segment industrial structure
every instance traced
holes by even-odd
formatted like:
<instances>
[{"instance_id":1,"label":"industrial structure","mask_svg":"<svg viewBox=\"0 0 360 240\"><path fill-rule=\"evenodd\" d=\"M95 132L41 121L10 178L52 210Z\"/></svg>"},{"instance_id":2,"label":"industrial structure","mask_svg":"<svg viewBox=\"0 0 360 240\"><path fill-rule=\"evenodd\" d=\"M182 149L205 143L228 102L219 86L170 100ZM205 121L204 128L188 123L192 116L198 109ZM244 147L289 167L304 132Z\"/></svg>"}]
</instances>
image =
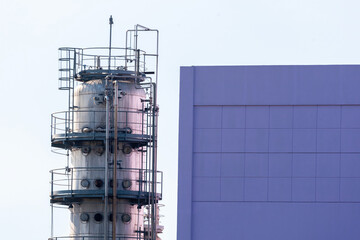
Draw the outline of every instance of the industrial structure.
<instances>
[{"instance_id":1,"label":"industrial structure","mask_svg":"<svg viewBox=\"0 0 360 240\"><path fill-rule=\"evenodd\" d=\"M196 66L182 67L180 73L179 163L178 196L178 217L177 240L215 240L224 239L259 240L269 239L284 240L337 240L341 239L352 240L360 240L360 80L360 65L300 65L298 66Z\"/></svg>"},{"instance_id":2,"label":"industrial structure","mask_svg":"<svg viewBox=\"0 0 360 240\"><path fill-rule=\"evenodd\" d=\"M137 24L134 29L126 32L125 48L112 47L112 30L113 20L110 16L110 36L109 47L73 48L59 48L59 89L68 91L68 110L61 112L53 113L51 119L51 144L54 150L65 155L67 159L65 168L51 171L51 186L50 201L52 210L57 207L64 207L70 211L70 232L68 236L54 236L54 214L52 214L51 233L51 240L69 239L74 240L143 240L158 240L163 228L159 222L159 207L158 202L162 197L162 172L157 170L157 123L158 111L156 90L158 75L158 31ZM139 49L139 36L146 36L152 38L155 46L151 50Z\"/></svg>"}]
</instances>

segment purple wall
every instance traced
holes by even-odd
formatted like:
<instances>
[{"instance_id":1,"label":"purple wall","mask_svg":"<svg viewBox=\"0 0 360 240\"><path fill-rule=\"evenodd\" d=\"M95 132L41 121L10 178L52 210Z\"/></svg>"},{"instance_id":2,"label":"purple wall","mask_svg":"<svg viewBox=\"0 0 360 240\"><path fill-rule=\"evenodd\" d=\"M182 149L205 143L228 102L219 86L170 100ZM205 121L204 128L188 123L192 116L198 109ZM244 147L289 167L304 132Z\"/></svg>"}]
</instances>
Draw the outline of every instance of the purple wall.
<instances>
[{"instance_id":1,"label":"purple wall","mask_svg":"<svg viewBox=\"0 0 360 240\"><path fill-rule=\"evenodd\" d=\"M178 223L178 240L215 240L224 239L261 240L265 239L288 240L320 239L333 240L343 239L350 240L360 239L360 66L247 66L181 67L179 152Z\"/></svg>"}]
</instances>

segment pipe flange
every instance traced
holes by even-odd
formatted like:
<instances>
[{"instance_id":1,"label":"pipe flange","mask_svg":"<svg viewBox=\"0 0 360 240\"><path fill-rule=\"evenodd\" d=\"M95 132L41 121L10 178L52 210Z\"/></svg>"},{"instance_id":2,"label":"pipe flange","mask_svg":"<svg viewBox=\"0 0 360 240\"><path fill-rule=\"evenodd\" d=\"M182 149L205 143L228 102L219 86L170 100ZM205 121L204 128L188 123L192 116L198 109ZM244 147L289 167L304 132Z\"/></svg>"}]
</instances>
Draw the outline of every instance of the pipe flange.
<instances>
[{"instance_id":1,"label":"pipe flange","mask_svg":"<svg viewBox=\"0 0 360 240\"><path fill-rule=\"evenodd\" d=\"M94 184L97 188L101 188L102 187L104 183L102 179L96 179L94 180Z\"/></svg>"},{"instance_id":2,"label":"pipe flange","mask_svg":"<svg viewBox=\"0 0 360 240\"><path fill-rule=\"evenodd\" d=\"M81 149L83 155L87 156L91 151L91 147L89 146L83 146Z\"/></svg>"},{"instance_id":3,"label":"pipe flange","mask_svg":"<svg viewBox=\"0 0 360 240\"><path fill-rule=\"evenodd\" d=\"M101 213L97 213L94 215L94 219L96 223L101 223L103 219L103 215Z\"/></svg>"},{"instance_id":4,"label":"pipe flange","mask_svg":"<svg viewBox=\"0 0 360 240\"><path fill-rule=\"evenodd\" d=\"M125 178L122 182L122 186L124 189L128 189L132 186L132 182L130 180L126 179Z\"/></svg>"},{"instance_id":5,"label":"pipe flange","mask_svg":"<svg viewBox=\"0 0 360 240\"><path fill-rule=\"evenodd\" d=\"M130 214L126 213L124 213L123 215L122 213L121 219L123 223L128 224L131 222L131 218Z\"/></svg>"},{"instance_id":6,"label":"pipe flange","mask_svg":"<svg viewBox=\"0 0 360 240\"><path fill-rule=\"evenodd\" d=\"M80 183L82 187L87 189L88 188L90 187L90 183L89 180L85 179L82 179Z\"/></svg>"},{"instance_id":7,"label":"pipe flange","mask_svg":"<svg viewBox=\"0 0 360 240\"><path fill-rule=\"evenodd\" d=\"M131 146L132 145L127 144L123 144L122 151L123 153L127 155L130 154L131 154L131 153L133 149Z\"/></svg>"},{"instance_id":8,"label":"pipe flange","mask_svg":"<svg viewBox=\"0 0 360 240\"><path fill-rule=\"evenodd\" d=\"M89 218L89 214L85 213L81 213L80 216L80 220L83 222L88 222L90 217Z\"/></svg>"}]
</instances>

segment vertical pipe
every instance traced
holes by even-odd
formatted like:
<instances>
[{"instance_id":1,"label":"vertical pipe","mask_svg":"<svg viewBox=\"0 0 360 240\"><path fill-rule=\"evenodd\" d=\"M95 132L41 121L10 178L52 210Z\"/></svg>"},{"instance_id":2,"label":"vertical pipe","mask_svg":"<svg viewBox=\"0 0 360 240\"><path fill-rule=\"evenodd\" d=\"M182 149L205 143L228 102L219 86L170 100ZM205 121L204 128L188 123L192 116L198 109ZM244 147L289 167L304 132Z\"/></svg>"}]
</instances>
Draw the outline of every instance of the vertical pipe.
<instances>
[{"instance_id":1,"label":"vertical pipe","mask_svg":"<svg viewBox=\"0 0 360 240\"><path fill-rule=\"evenodd\" d=\"M53 214L54 216L53 207L53 203L51 203L51 239L53 239L54 235L54 226L53 228L54 223L53 218L54 220Z\"/></svg>"},{"instance_id":2,"label":"vertical pipe","mask_svg":"<svg viewBox=\"0 0 360 240\"><path fill-rule=\"evenodd\" d=\"M135 43L135 47L134 51L135 55L135 68L136 82L138 82L139 70L139 58L138 41L138 26L140 25L136 25L135 28L135 34L134 39Z\"/></svg>"},{"instance_id":3,"label":"vertical pipe","mask_svg":"<svg viewBox=\"0 0 360 240\"><path fill-rule=\"evenodd\" d=\"M71 188L71 194L73 197L73 183L74 177L73 176L74 168L69 170L71 171L71 184L70 186Z\"/></svg>"},{"instance_id":4,"label":"vertical pipe","mask_svg":"<svg viewBox=\"0 0 360 240\"><path fill-rule=\"evenodd\" d=\"M66 138L69 132L69 123L68 116L68 112L69 111L65 112L65 134Z\"/></svg>"},{"instance_id":5,"label":"vertical pipe","mask_svg":"<svg viewBox=\"0 0 360 240\"><path fill-rule=\"evenodd\" d=\"M146 149L146 175L145 179L147 184L146 183L146 187L145 191L147 191L147 192L151 190L151 176L150 167L151 169L150 162L151 156L150 147L147 146ZM146 131L146 135L152 134L151 133L151 118L150 113L152 112L148 110L146 116L146 125L147 123ZM147 230L148 232L147 233L149 236L150 238L150 233L151 215L150 217L151 211L150 206L148 206L148 213ZM151 201L151 194L149 194L148 198L148 202L150 205ZM149 108L151 107L150 103L148 103L147 106ZM151 93L151 88L150 91Z\"/></svg>"},{"instance_id":6,"label":"vertical pipe","mask_svg":"<svg viewBox=\"0 0 360 240\"><path fill-rule=\"evenodd\" d=\"M83 64L83 49L79 50L81 51L81 59L79 63L81 67L81 71L84 70L85 70L85 66Z\"/></svg>"},{"instance_id":7,"label":"vertical pipe","mask_svg":"<svg viewBox=\"0 0 360 240\"><path fill-rule=\"evenodd\" d=\"M66 154L67 158L67 167L69 167L70 161L70 152L69 154L70 150L68 149Z\"/></svg>"},{"instance_id":8,"label":"vertical pipe","mask_svg":"<svg viewBox=\"0 0 360 240\"><path fill-rule=\"evenodd\" d=\"M136 240L140 240L140 236L141 228L139 227L140 223L140 210L138 207L137 211L138 209L137 216L137 227L138 225L137 232L137 236Z\"/></svg>"},{"instance_id":9,"label":"vertical pipe","mask_svg":"<svg viewBox=\"0 0 360 240\"><path fill-rule=\"evenodd\" d=\"M114 90L115 88L114 105L114 145L113 150L114 154L113 175L113 191L112 212L113 219L112 223L112 230L113 234L111 239L116 240L116 222L117 194L117 154L118 134L117 118L118 112L118 82L119 81L115 80L115 85Z\"/></svg>"},{"instance_id":10,"label":"vertical pipe","mask_svg":"<svg viewBox=\"0 0 360 240\"><path fill-rule=\"evenodd\" d=\"M111 55L112 39L112 29L113 21L112 14L109 19L110 31L109 46L109 53L108 66L108 70L110 74L111 60Z\"/></svg>"},{"instance_id":11,"label":"vertical pipe","mask_svg":"<svg viewBox=\"0 0 360 240\"><path fill-rule=\"evenodd\" d=\"M106 147L105 156L105 196L104 217L104 240L108 240L108 216L107 218L108 212L108 169L109 147L109 142L110 120L110 116L109 118L110 110L110 100L108 94L109 94L107 89L105 94L106 104L106 144L105 149ZM112 29L113 21L112 14L109 19L110 30L109 43L109 52L108 67L108 71L110 74L111 59L111 55L112 33ZM108 83L108 76L106 79L105 88L107 88L109 84Z\"/></svg>"},{"instance_id":12,"label":"vertical pipe","mask_svg":"<svg viewBox=\"0 0 360 240\"><path fill-rule=\"evenodd\" d=\"M137 50L138 44L137 45L138 41L138 26L140 25L136 25L135 28L134 42L135 46L134 44L134 49Z\"/></svg>"},{"instance_id":13,"label":"vertical pipe","mask_svg":"<svg viewBox=\"0 0 360 240\"><path fill-rule=\"evenodd\" d=\"M54 235L54 218L53 203L51 203L51 239L53 239ZM51 199L53 196L53 191L54 177L54 173L55 172L51 171Z\"/></svg>"},{"instance_id":14,"label":"vertical pipe","mask_svg":"<svg viewBox=\"0 0 360 240\"><path fill-rule=\"evenodd\" d=\"M71 110L72 108L71 116L71 120L72 124L71 128L73 131L74 127L74 90L75 86L76 68L76 49L74 49L73 55L74 53L73 68L73 73L71 77L72 81L68 84L71 84L70 88L71 94Z\"/></svg>"},{"instance_id":15,"label":"vertical pipe","mask_svg":"<svg viewBox=\"0 0 360 240\"><path fill-rule=\"evenodd\" d=\"M144 166L144 154L142 151L141 155L141 165L140 169L141 172L139 177L140 177L139 193L141 193L143 190L143 180L144 170L143 172ZM141 120L141 135L143 139L144 133L144 104L142 101L142 105ZM141 150L143 150L144 147L142 147ZM139 202L141 200L138 200L138 204Z\"/></svg>"},{"instance_id":16,"label":"vertical pipe","mask_svg":"<svg viewBox=\"0 0 360 240\"><path fill-rule=\"evenodd\" d=\"M104 201L105 199L104 214L104 240L108 240L108 220L107 216L108 210L108 168L109 148L109 138L110 124L110 120L109 116L110 112L110 103L107 89L105 93L106 109L106 131L105 150L105 174L104 172L105 178L105 194Z\"/></svg>"},{"instance_id":17,"label":"vertical pipe","mask_svg":"<svg viewBox=\"0 0 360 240\"><path fill-rule=\"evenodd\" d=\"M136 82L139 82L139 78L137 77L139 77L140 67L140 50L136 49L135 52L135 68Z\"/></svg>"},{"instance_id":18,"label":"vertical pipe","mask_svg":"<svg viewBox=\"0 0 360 240\"><path fill-rule=\"evenodd\" d=\"M125 64L124 62L125 66L125 70L127 70L127 61L128 47L128 31L126 31L125 47Z\"/></svg>"},{"instance_id":19,"label":"vertical pipe","mask_svg":"<svg viewBox=\"0 0 360 240\"><path fill-rule=\"evenodd\" d=\"M55 172L51 171L51 196L53 196L53 191L54 177L54 173Z\"/></svg>"},{"instance_id":20,"label":"vertical pipe","mask_svg":"<svg viewBox=\"0 0 360 240\"><path fill-rule=\"evenodd\" d=\"M101 69L101 56L97 56L96 65L96 69Z\"/></svg>"},{"instance_id":21,"label":"vertical pipe","mask_svg":"<svg viewBox=\"0 0 360 240\"><path fill-rule=\"evenodd\" d=\"M156 83L152 83L153 85L153 97L154 95L153 104L153 110L152 114L153 114L152 126L153 142L152 171L152 187L151 194L152 192L151 213L151 222L152 230L151 237L152 235L152 240L156 240L156 225L157 227L156 218L156 212L157 204L155 199L156 195L156 185L157 179L156 175L157 169L157 122L156 114L157 110L157 96L156 91L157 93Z\"/></svg>"},{"instance_id":22,"label":"vertical pipe","mask_svg":"<svg viewBox=\"0 0 360 240\"><path fill-rule=\"evenodd\" d=\"M65 71L68 73L66 73L68 81L68 110L70 113L71 107L71 88L70 90L71 86L71 72L70 68L71 62L71 51L69 48L67 51L67 55L69 59L68 63L66 65L68 69L68 70ZM70 123L68 123L68 126L70 126Z\"/></svg>"},{"instance_id":23,"label":"vertical pipe","mask_svg":"<svg viewBox=\"0 0 360 240\"><path fill-rule=\"evenodd\" d=\"M156 79L155 80L156 84L158 84L158 66L159 50L159 32L160 31L156 30L157 36L157 40L156 55L156 77L155 75Z\"/></svg>"},{"instance_id":24,"label":"vertical pipe","mask_svg":"<svg viewBox=\"0 0 360 240\"><path fill-rule=\"evenodd\" d=\"M55 130L56 132L56 128L54 129L54 121L53 114L51 114L51 138L52 140L54 133L55 135L54 130Z\"/></svg>"}]
</instances>

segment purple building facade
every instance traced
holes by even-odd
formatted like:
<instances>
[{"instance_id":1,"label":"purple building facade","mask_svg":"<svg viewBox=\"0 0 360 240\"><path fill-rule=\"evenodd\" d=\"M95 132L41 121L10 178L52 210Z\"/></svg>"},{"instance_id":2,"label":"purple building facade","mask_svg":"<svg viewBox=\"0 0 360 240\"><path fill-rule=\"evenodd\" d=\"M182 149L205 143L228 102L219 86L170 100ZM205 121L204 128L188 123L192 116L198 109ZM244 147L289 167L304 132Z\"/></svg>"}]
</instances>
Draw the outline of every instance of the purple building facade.
<instances>
[{"instance_id":1,"label":"purple building facade","mask_svg":"<svg viewBox=\"0 0 360 240\"><path fill-rule=\"evenodd\" d=\"M322 66L235 66L181 67L180 94L179 165L178 198L178 240L217 240L224 239L257 240L271 239L282 240L341 240L360 240L360 65L324 65Z\"/></svg>"}]
</instances>

